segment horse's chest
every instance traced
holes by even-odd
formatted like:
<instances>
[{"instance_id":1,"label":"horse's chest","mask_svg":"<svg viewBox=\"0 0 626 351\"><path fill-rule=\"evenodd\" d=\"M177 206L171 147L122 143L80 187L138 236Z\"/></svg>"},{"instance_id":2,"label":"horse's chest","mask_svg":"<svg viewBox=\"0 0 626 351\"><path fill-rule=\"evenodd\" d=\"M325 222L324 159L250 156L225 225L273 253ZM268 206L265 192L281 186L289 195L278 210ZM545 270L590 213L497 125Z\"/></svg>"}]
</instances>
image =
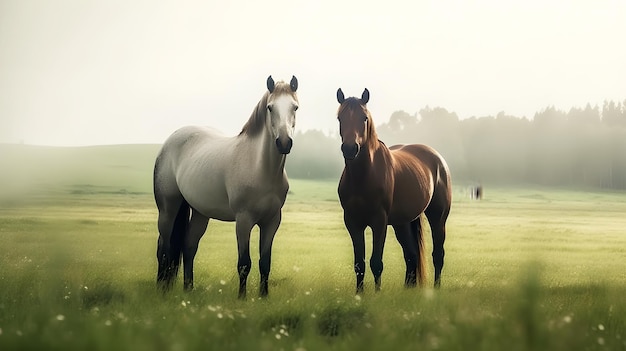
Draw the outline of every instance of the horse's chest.
<instances>
[{"instance_id":1,"label":"horse's chest","mask_svg":"<svg viewBox=\"0 0 626 351\"><path fill-rule=\"evenodd\" d=\"M343 208L347 211L365 216L369 216L382 210L385 211L389 210L390 200L385 198L384 194L381 193L371 194L340 193L340 201Z\"/></svg>"},{"instance_id":2,"label":"horse's chest","mask_svg":"<svg viewBox=\"0 0 626 351\"><path fill-rule=\"evenodd\" d=\"M263 215L270 213L273 213L281 209L285 201L287 192L288 186L280 184L279 185L269 186L247 186L234 189L231 194L231 205L236 212L243 210Z\"/></svg>"}]
</instances>

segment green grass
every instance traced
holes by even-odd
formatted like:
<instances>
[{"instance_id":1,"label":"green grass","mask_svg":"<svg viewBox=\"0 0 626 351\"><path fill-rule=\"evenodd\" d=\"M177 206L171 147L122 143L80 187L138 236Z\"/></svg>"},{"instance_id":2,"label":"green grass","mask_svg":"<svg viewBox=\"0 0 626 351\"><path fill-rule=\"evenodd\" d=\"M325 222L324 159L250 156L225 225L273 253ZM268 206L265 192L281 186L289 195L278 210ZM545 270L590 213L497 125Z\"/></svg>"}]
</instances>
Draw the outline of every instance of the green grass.
<instances>
[{"instance_id":1,"label":"green grass","mask_svg":"<svg viewBox=\"0 0 626 351\"><path fill-rule=\"evenodd\" d=\"M237 300L236 245L233 224L211 220L195 261L196 290L184 294L180 277L172 292L162 296L155 288L156 212L149 186L150 166L132 162L130 155L127 169L108 179L109 166L95 166L68 180L62 173L51 183L40 183L25 195L0 197L0 350L28 349L63 350L181 350L192 349L239 350L416 350L626 350L626 229L626 194L597 191L576 191L567 189L486 187L484 201L470 201L461 187L455 188L453 209L449 221L442 289L405 289L403 255L391 229L387 238L382 292L374 294L372 274L367 272L364 296L355 297L352 249L336 194L336 180L322 181L291 180L291 191L284 209L283 222L274 242L269 298L258 299L258 230L252 236L253 267L248 286L248 300ZM427 284L432 286L432 266ZM70 162L67 167L81 168Z\"/></svg>"}]
</instances>

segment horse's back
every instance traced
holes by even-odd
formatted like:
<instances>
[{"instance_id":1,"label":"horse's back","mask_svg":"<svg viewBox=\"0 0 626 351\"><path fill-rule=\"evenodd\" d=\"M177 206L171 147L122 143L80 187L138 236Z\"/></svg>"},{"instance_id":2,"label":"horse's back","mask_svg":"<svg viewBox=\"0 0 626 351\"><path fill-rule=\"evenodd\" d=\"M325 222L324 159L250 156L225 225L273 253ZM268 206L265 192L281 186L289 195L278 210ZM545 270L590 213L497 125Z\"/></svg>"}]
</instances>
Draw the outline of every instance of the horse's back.
<instances>
[{"instance_id":1,"label":"horse's back","mask_svg":"<svg viewBox=\"0 0 626 351\"><path fill-rule=\"evenodd\" d=\"M430 171L433 174L435 183L443 182L448 184L450 178L448 165L440 153L430 146L422 144L407 144L405 145L395 145L389 148L395 160L403 160L404 163L408 163L412 167L420 167Z\"/></svg>"},{"instance_id":2,"label":"horse's back","mask_svg":"<svg viewBox=\"0 0 626 351\"><path fill-rule=\"evenodd\" d=\"M207 139L213 139L217 140L225 138L220 132L212 128L196 126L186 126L177 130L168 137L161 148L156 160L155 167L155 178L167 178L176 176L176 171L180 166L181 163L200 147L201 143L206 143Z\"/></svg>"}]
</instances>

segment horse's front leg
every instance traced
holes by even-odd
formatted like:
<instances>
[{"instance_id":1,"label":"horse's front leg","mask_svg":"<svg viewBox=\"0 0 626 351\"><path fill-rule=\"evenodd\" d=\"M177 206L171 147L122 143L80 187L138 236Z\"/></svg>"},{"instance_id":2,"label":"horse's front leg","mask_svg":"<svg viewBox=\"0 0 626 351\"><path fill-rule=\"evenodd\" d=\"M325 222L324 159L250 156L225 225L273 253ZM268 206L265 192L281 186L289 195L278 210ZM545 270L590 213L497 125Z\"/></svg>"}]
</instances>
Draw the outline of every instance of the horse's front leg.
<instances>
[{"instance_id":1,"label":"horse's front leg","mask_svg":"<svg viewBox=\"0 0 626 351\"><path fill-rule=\"evenodd\" d=\"M349 216L348 216L344 210L344 222L353 242L354 256L354 269L356 276L356 294L362 294L364 289L363 282L366 269L365 262L365 246L364 231L367 225L356 221Z\"/></svg>"},{"instance_id":2,"label":"horse's front leg","mask_svg":"<svg viewBox=\"0 0 626 351\"><path fill-rule=\"evenodd\" d=\"M265 222L260 223L260 241L259 245L260 255L259 265L260 275L260 281L259 294L262 298L268 295L268 282L271 266L271 255L273 240L281 222L281 209L272 218Z\"/></svg>"},{"instance_id":3,"label":"horse's front leg","mask_svg":"<svg viewBox=\"0 0 626 351\"><path fill-rule=\"evenodd\" d=\"M193 263L198 247L199 242L206 230L209 219L196 211L192 210L191 218L188 226L186 235L184 240L183 253L184 281L184 289L187 291L193 290Z\"/></svg>"},{"instance_id":4,"label":"horse's front leg","mask_svg":"<svg viewBox=\"0 0 626 351\"><path fill-rule=\"evenodd\" d=\"M370 261L370 267L374 276L375 286L375 291L380 291L381 285L381 277L383 270L383 253L387 229L387 218L386 214L380 214L373 217L370 226L372 228L373 244L372 253Z\"/></svg>"},{"instance_id":5,"label":"horse's front leg","mask_svg":"<svg viewBox=\"0 0 626 351\"><path fill-rule=\"evenodd\" d=\"M239 278L239 292L238 297L243 300L246 296L246 290L247 278L251 269L251 261L249 247L251 229L255 224L247 214L240 214L236 216L236 234L238 246L238 262L237 266Z\"/></svg>"}]
</instances>

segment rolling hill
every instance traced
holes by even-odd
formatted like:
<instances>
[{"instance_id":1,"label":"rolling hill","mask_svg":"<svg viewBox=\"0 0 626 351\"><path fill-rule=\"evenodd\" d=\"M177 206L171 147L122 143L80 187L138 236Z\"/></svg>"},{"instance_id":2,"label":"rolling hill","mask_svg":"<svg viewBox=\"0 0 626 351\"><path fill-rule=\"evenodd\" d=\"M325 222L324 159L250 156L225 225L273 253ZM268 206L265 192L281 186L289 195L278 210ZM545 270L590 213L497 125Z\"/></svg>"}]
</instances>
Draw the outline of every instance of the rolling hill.
<instances>
[{"instance_id":1,"label":"rolling hill","mask_svg":"<svg viewBox=\"0 0 626 351\"><path fill-rule=\"evenodd\" d=\"M12 197L24 194L59 192L125 192L148 193L152 191L152 174L155 158L161 145L155 144L113 145L78 147L58 147L6 144L0 144L0 197Z\"/></svg>"}]
</instances>

